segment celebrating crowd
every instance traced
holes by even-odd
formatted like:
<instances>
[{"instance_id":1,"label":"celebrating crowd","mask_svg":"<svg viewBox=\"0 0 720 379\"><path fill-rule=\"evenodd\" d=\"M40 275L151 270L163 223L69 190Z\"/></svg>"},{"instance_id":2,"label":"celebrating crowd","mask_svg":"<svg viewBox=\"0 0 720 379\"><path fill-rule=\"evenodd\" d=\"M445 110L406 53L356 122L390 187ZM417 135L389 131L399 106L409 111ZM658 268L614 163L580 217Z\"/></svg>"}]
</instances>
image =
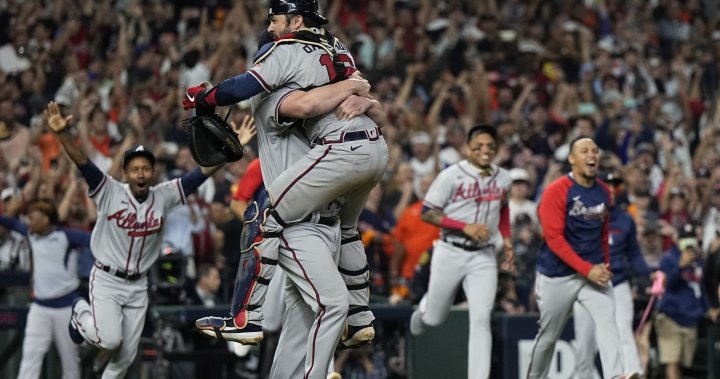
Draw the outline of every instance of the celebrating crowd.
<instances>
[{"instance_id":1,"label":"celebrating crowd","mask_svg":"<svg viewBox=\"0 0 720 379\"><path fill-rule=\"evenodd\" d=\"M624 271L611 273L614 286L626 283L630 306L642 310L651 296L651 282L661 276L665 287L652 322L630 315L626 322L643 325L636 335L640 352L627 353L639 357L634 371L647 372L647 344L654 326L667 378L681 378L682 367L692 366L697 325L703 317L717 319L720 236L720 33L717 10L709 2L669 0L647 1L528 1L320 0L320 10L329 23L323 26L343 41L383 110L382 133L390 159L378 184L371 191L357 224L370 268L370 303L417 304L426 294L433 246L448 223L428 223L426 195L440 171L470 157L472 127L479 124L493 125L493 166L507 170L508 244L499 248L515 255L513 264L500 264L493 311L514 314L537 311L536 267L546 233L537 212L546 188L572 170L573 142L591 139L598 149L596 177L605 182L623 226L609 226L609 248L628 250ZM130 179L132 191L169 180L194 184L178 195L179 206L164 216L163 254L177 256L188 284L167 303L229 304L240 257L238 249L244 220L230 208L239 182L260 150L256 141L248 142L243 159L203 173L210 175L203 183L189 149L182 121L190 116L181 105L187 89L206 81L215 84L251 69L262 31L268 28L268 1L253 0L172 1L153 0L0 0L0 5L0 77L0 270L29 271L32 245L40 243L23 235L64 228L65 268L87 285L92 265L85 235L100 223L94 195L102 175L119 180L127 176L128 151L148 151L153 158L155 179ZM367 379L389 375L375 353L353 357ZM249 140L255 132L248 129L249 101L233 104L230 119L244 130L240 136ZM59 138L48 119L53 115L69 116L66 137ZM99 173L88 180L87 165L66 154L68 144L83 154ZM199 285L217 272L222 279L219 285ZM75 286L65 295L64 307L77 295ZM346 351L336 360L354 368ZM30 225L18 232L16 224Z\"/></svg>"}]
</instances>

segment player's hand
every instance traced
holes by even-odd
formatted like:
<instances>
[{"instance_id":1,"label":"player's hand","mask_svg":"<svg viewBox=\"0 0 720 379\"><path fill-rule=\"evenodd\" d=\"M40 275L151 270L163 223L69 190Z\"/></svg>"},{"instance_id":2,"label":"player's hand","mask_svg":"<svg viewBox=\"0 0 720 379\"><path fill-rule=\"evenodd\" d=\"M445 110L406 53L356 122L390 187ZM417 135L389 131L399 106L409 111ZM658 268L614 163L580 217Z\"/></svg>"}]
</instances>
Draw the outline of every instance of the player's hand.
<instances>
[{"instance_id":1,"label":"player's hand","mask_svg":"<svg viewBox=\"0 0 720 379\"><path fill-rule=\"evenodd\" d=\"M351 77L346 80L352 87L355 94L359 96L368 97L371 87L369 83L366 79L359 77Z\"/></svg>"},{"instance_id":2,"label":"player's hand","mask_svg":"<svg viewBox=\"0 0 720 379\"><path fill-rule=\"evenodd\" d=\"M208 82L202 82L201 84L188 88L182 101L183 107L186 110L197 108L198 104L201 104L201 101L204 97L207 91L211 88L211 84Z\"/></svg>"},{"instance_id":3,"label":"player's hand","mask_svg":"<svg viewBox=\"0 0 720 379\"><path fill-rule=\"evenodd\" d=\"M512 274L516 274L516 268L514 251L511 243L508 247L507 243L504 247L504 260L501 264L500 269Z\"/></svg>"},{"instance_id":4,"label":"player's hand","mask_svg":"<svg viewBox=\"0 0 720 379\"><path fill-rule=\"evenodd\" d=\"M365 113L369 109L372 104L372 100L368 99L367 97L363 97L355 95L351 95L351 96L344 100L337 108L336 113L338 119L345 120L349 120L354 118Z\"/></svg>"},{"instance_id":5,"label":"player's hand","mask_svg":"<svg viewBox=\"0 0 720 379\"><path fill-rule=\"evenodd\" d=\"M62 132L67 126L70 121L72 120L73 116L69 115L64 118L61 113L57 104L52 100L48 105L46 110L43 113L45 118L47 119L48 125L53 132L58 133Z\"/></svg>"},{"instance_id":6,"label":"player's hand","mask_svg":"<svg viewBox=\"0 0 720 379\"><path fill-rule=\"evenodd\" d=\"M482 241L487 240L489 236L489 232L487 226L483 224L479 224L469 223L463 228L463 232L467 237L477 241Z\"/></svg>"},{"instance_id":7,"label":"player's hand","mask_svg":"<svg viewBox=\"0 0 720 379\"><path fill-rule=\"evenodd\" d=\"M690 249L685 249L681 254L681 256L678 264L681 269L685 268L690 265L694 262L696 258L696 254L694 250Z\"/></svg>"},{"instance_id":8,"label":"player's hand","mask_svg":"<svg viewBox=\"0 0 720 379\"><path fill-rule=\"evenodd\" d=\"M256 127L253 116L247 115L243 119L242 123L238 128L235 122L230 121L230 125L238 136L239 143L244 146L248 144L256 134Z\"/></svg>"},{"instance_id":9,"label":"player's hand","mask_svg":"<svg viewBox=\"0 0 720 379\"><path fill-rule=\"evenodd\" d=\"M610 281L612 277L612 272L608 268L607 264L595 264L592 268L588 274L587 279L593 283L601 287L606 287Z\"/></svg>"}]
</instances>

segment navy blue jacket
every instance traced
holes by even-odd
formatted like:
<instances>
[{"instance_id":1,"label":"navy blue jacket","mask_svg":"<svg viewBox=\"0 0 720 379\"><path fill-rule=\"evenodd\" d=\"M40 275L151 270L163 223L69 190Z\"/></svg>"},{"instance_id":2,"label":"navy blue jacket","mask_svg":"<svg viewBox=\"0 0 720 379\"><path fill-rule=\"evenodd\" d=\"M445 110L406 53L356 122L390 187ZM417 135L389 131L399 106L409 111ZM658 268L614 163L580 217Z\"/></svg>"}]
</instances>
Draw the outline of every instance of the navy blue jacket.
<instances>
[{"instance_id":1,"label":"navy blue jacket","mask_svg":"<svg viewBox=\"0 0 720 379\"><path fill-rule=\"evenodd\" d=\"M659 311L669 317L681 326L688 327L694 327L702 316L707 312L708 308L707 298L701 282L702 278L702 260L698 260L692 264L681 270L679 266L680 254L678 247L674 246L665 253L660 262L660 268L666 276L666 291L659 305Z\"/></svg>"},{"instance_id":2,"label":"navy blue jacket","mask_svg":"<svg viewBox=\"0 0 720 379\"><path fill-rule=\"evenodd\" d=\"M629 272L634 272L645 277L649 277L650 271L641 252L637 239L636 225L629 213L620 207L615 206L611 208L610 219L609 241L610 251L610 268L613 274L612 282L614 286L627 281Z\"/></svg>"}]
</instances>

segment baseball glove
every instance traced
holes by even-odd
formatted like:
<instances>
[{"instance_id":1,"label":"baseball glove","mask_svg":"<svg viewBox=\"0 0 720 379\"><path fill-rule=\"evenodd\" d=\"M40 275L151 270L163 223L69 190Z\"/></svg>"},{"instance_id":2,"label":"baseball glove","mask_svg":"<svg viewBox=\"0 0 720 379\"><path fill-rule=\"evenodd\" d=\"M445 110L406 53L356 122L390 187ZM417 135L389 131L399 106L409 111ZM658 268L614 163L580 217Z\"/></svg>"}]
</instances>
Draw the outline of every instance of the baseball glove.
<instances>
[{"instance_id":1,"label":"baseball glove","mask_svg":"<svg viewBox=\"0 0 720 379\"><path fill-rule=\"evenodd\" d=\"M242 159L244 151L243 147L239 141L237 135L224 119L217 114L207 115L197 115L183 121L186 132L187 143L194 159L198 164L204 167L212 167L223 163L236 161Z\"/></svg>"}]
</instances>

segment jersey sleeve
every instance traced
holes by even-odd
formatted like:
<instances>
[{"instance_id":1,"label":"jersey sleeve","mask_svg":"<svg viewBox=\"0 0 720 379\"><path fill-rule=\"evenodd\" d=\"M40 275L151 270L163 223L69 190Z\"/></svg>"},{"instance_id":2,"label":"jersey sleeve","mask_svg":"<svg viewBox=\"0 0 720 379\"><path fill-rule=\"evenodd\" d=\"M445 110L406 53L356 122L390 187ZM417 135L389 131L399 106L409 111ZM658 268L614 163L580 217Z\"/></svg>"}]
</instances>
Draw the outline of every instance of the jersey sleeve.
<instances>
[{"instance_id":1,"label":"jersey sleeve","mask_svg":"<svg viewBox=\"0 0 720 379\"><path fill-rule=\"evenodd\" d=\"M0 226L19 233L23 235L28 235L28 226L19 220L14 218L4 216L0 216Z\"/></svg>"},{"instance_id":2,"label":"jersey sleeve","mask_svg":"<svg viewBox=\"0 0 720 379\"><path fill-rule=\"evenodd\" d=\"M118 194L122 189L122 184L111 177L107 175L104 175L102 180L98 186L93 190L88 190L88 195L96 204L98 212L101 213L108 209L112 203L112 202L117 200Z\"/></svg>"},{"instance_id":3,"label":"jersey sleeve","mask_svg":"<svg viewBox=\"0 0 720 379\"><path fill-rule=\"evenodd\" d=\"M261 61L257 62L248 72L256 78L266 92L270 92L288 82L290 78L290 74L296 70L288 66L298 61L298 57L293 57L291 53L290 45L278 45Z\"/></svg>"},{"instance_id":4,"label":"jersey sleeve","mask_svg":"<svg viewBox=\"0 0 720 379\"><path fill-rule=\"evenodd\" d=\"M545 240L551 251L556 255L565 263L584 276L587 276L593 265L582 259L573 249L565 237L565 227L567 208L567 188L564 187L562 182L558 181L550 185L544 192L538 208L539 217Z\"/></svg>"},{"instance_id":5,"label":"jersey sleeve","mask_svg":"<svg viewBox=\"0 0 720 379\"><path fill-rule=\"evenodd\" d=\"M296 119L290 117L282 116L280 113L280 109L282 104L291 94L297 90L286 87L282 87L275 90L266 101L270 101L273 106L274 112L274 122L268 123L269 129L278 132L283 131L293 125Z\"/></svg>"},{"instance_id":6,"label":"jersey sleeve","mask_svg":"<svg viewBox=\"0 0 720 379\"><path fill-rule=\"evenodd\" d=\"M79 230L73 229L65 229L63 231L66 236L67 237L71 247L77 248L78 247L89 247L91 239L91 233Z\"/></svg>"},{"instance_id":7,"label":"jersey sleeve","mask_svg":"<svg viewBox=\"0 0 720 379\"><path fill-rule=\"evenodd\" d=\"M449 169L441 171L431 185L427 192L422 204L429 208L436 208L443 209L447 204L452 195L454 186L453 182L449 179L447 174Z\"/></svg>"},{"instance_id":8,"label":"jersey sleeve","mask_svg":"<svg viewBox=\"0 0 720 379\"><path fill-rule=\"evenodd\" d=\"M249 165L245 173L238 183L238 187L233 195L233 200L248 202L250 201L257 190L263 183L260 163L259 159L254 159Z\"/></svg>"},{"instance_id":9,"label":"jersey sleeve","mask_svg":"<svg viewBox=\"0 0 720 379\"><path fill-rule=\"evenodd\" d=\"M172 180L166 181L159 184L152 189L153 194L159 198L154 201L162 203L166 211L168 211L176 207L186 203L186 200L180 177Z\"/></svg>"}]
</instances>

